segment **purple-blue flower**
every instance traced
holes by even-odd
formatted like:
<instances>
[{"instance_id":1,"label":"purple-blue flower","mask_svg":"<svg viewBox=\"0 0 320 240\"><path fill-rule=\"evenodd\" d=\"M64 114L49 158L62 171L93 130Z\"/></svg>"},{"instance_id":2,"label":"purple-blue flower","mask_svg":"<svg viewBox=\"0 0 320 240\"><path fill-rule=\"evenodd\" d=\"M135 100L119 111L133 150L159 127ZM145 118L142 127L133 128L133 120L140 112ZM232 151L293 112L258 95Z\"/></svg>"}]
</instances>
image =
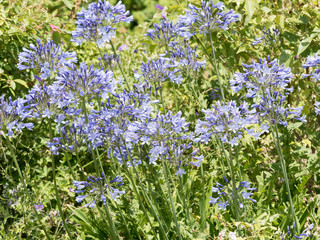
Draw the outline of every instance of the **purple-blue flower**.
<instances>
[{"instance_id":1,"label":"purple-blue flower","mask_svg":"<svg viewBox=\"0 0 320 240\"><path fill-rule=\"evenodd\" d=\"M39 38L37 41L37 46L30 44L30 50L23 47L23 52L19 53L19 58L18 69L21 70L30 69L34 69L41 73L41 78L45 79L52 77L52 72L56 72L61 68L70 67L72 64L77 62L77 58L75 52L63 52L61 49L61 45L56 45L52 40L47 42L45 45L42 45Z\"/></svg>"},{"instance_id":2,"label":"purple-blue flower","mask_svg":"<svg viewBox=\"0 0 320 240\"><path fill-rule=\"evenodd\" d=\"M11 96L7 101L4 96L4 95L0 96L0 137L2 134L10 137L14 136L17 132L22 132L22 129L26 128L30 130L33 128L33 123L24 122L25 119L32 117L31 111L30 110L30 106L28 106L27 101L21 98L12 101Z\"/></svg>"},{"instance_id":3,"label":"purple-blue flower","mask_svg":"<svg viewBox=\"0 0 320 240\"><path fill-rule=\"evenodd\" d=\"M123 184L123 180L121 176L116 176L112 181L108 181L106 176L102 173L101 177L88 176L86 181L78 181L74 180L73 183L76 188L71 191L81 195L76 196L76 201L79 203L86 199L88 203L83 206L87 207L94 208L97 201L106 204L107 198L109 198L112 200L116 200L120 195L125 194L125 191L121 191L117 188Z\"/></svg>"},{"instance_id":4,"label":"purple-blue flower","mask_svg":"<svg viewBox=\"0 0 320 240\"><path fill-rule=\"evenodd\" d=\"M210 199L209 203L214 205L216 204L218 205L220 209L226 210L227 206L230 206L229 202L233 202L234 197L232 188L229 184L229 180L225 177L223 176L226 182L225 186L217 182L216 183L216 187L212 187L212 192L218 197L210 197ZM250 196L254 195L252 194L254 193L248 191L254 191L257 189L255 188L250 187L251 183L248 181L244 181L239 183L237 188L236 189L238 197L238 203L240 208L244 208L243 201L249 200L254 203L258 202Z\"/></svg>"},{"instance_id":5,"label":"purple-blue flower","mask_svg":"<svg viewBox=\"0 0 320 240\"><path fill-rule=\"evenodd\" d=\"M315 56L308 56L305 64L303 64L303 68L312 68L312 73L308 74L303 74L303 78L308 77L310 76L316 83L320 78L320 56L318 56L318 54L313 55Z\"/></svg>"},{"instance_id":6,"label":"purple-blue flower","mask_svg":"<svg viewBox=\"0 0 320 240\"><path fill-rule=\"evenodd\" d=\"M37 212L42 211L44 207L43 203L41 203L37 205L36 203L34 206Z\"/></svg>"},{"instance_id":7,"label":"purple-blue flower","mask_svg":"<svg viewBox=\"0 0 320 240\"><path fill-rule=\"evenodd\" d=\"M98 45L102 45L106 42L110 41L115 34L116 27L115 27L117 23L122 22L129 23L133 21L133 17L129 15L129 11L126 11L124 6L120 0L115 6L110 5L109 1L104 1L100 0L96 3L90 3L87 9L82 9L77 15L77 19L76 23L77 27L75 31L72 32L73 37L73 41L74 41L81 45L84 40L97 43Z\"/></svg>"},{"instance_id":8,"label":"purple-blue flower","mask_svg":"<svg viewBox=\"0 0 320 240\"><path fill-rule=\"evenodd\" d=\"M270 45L272 46L280 42L280 36L279 38L280 32L278 29L272 29L272 31L269 30L271 29L266 29L268 30L263 30L263 34L262 37L256 38L252 43L252 45L257 45L262 42L265 46Z\"/></svg>"},{"instance_id":9,"label":"purple-blue flower","mask_svg":"<svg viewBox=\"0 0 320 240\"><path fill-rule=\"evenodd\" d=\"M238 21L239 15L235 13L233 9L227 12L224 12L224 5L221 1L216 4L213 4L213 0L209 1L201 0L201 7L199 8L189 3L189 9L186 9L186 13L184 16L180 16L179 20L179 24L183 26L188 26L190 29L190 31L197 31L204 34L210 34L215 31L219 29L227 30L230 24L230 23Z\"/></svg>"},{"instance_id":10,"label":"purple-blue flower","mask_svg":"<svg viewBox=\"0 0 320 240\"><path fill-rule=\"evenodd\" d=\"M214 104L211 109L206 110L202 110L206 116L204 120L198 120L195 131L196 135L194 141L207 143L211 140L211 136L215 135L220 138L221 142L226 142L232 145L232 146L237 145L245 132L249 134L258 138L260 134L256 131L250 130L251 125L258 122L258 117L255 109L250 110L248 105L244 102L238 106L234 101L228 102L227 104L221 103L218 100L215 106Z\"/></svg>"},{"instance_id":11,"label":"purple-blue flower","mask_svg":"<svg viewBox=\"0 0 320 240\"><path fill-rule=\"evenodd\" d=\"M162 45L168 45L171 41L176 41L179 37L180 36L184 38L189 39L193 34L189 32L188 27L184 26L179 23L174 23L165 17L163 20L162 18L159 24L155 23L153 25L153 29L148 29L146 34L144 35L149 37L155 42Z\"/></svg>"}]
</instances>

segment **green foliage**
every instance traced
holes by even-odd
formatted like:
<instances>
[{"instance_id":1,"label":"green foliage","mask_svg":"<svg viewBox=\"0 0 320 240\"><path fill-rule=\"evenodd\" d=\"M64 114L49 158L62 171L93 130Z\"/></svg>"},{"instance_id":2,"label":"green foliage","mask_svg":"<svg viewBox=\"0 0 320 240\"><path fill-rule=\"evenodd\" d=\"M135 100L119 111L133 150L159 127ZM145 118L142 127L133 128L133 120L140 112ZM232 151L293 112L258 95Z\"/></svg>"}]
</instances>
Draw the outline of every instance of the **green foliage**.
<instances>
[{"instance_id":1,"label":"green foliage","mask_svg":"<svg viewBox=\"0 0 320 240\"><path fill-rule=\"evenodd\" d=\"M227 0L224 4L241 14L241 21L233 25L229 32L218 32L212 36L218 61L218 67L224 90L230 89L229 80L237 72L242 71L242 64L268 56L272 59L277 58L296 74L291 84L296 93L288 99L290 104L303 106L307 119L306 123L289 122L288 128L279 128L282 146L295 208L303 230L306 224L315 223L313 240L319 238L320 204L320 147L319 135L320 118L314 116L314 101L320 93L317 83L307 78L302 79L302 64L307 56L318 52L320 32L319 6L317 1L307 1ZM216 140L200 149L204 156L203 169L193 168L181 179L175 175L177 167L169 166L169 180L181 233L183 239L231 239L232 234L237 233L237 239L280 239L280 233L284 233L290 224L289 199L271 134L265 134L258 142L244 137L240 146L225 156ZM46 144L49 139L49 128L47 122L35 122L35 129L16 139L15 151L32 195L32 200L25 196L18 178L16 166L12 162L12 154L0 138L0 239L43 239L45 235L31 210L33 202L44 204L44 209L40 212L41 222L55 239L68 239L58 211L52 179L52 160ZM84 43L81 47L69 42L74 28L75 12L80 10L80 1L85 8L91 1L58 0L18 1L0 0L0 91L8 96L22 96L36 82L33 71L19 71L16 66L19 52L37 39L52 39L58 44L63 42L65 50L77 52L79 63L84 61L97 67L99 52L93 43ZM178 239L163 167L159 165L148 165L147 151L141 153L139 157L144 161L137 169L137 174L131 169L127 171L105 152L97 151L108 177L124 172L126 194L117 202L108 202L112 219L121 239L166 239L161 233L162 225L168 239ZM165 47L157 45L144 35L151 26L162 18L162 13L154 7L156 3L166 7L164 11L169 18L176 19L189 2L199 6L200 1L146 0L123 0L136 20L128 28L122 27L118 29L114 43L116 50L124 43L130 48L120 52L120 61L131 83L135 82L134 71L139 71L141 63L166 51ZM96 209L85 208L75 201L75 194L68 190L72 185L71 169L75 172L78 179L84 180L80 174L77 156L69 154L70 168L65 154L61 154L57 159L57 179L62 201L62 208L75 239L110 239L111 229L101 203ZM198 74L185 79L183 84L175 87L179 108L194 129L196 119L203 117L201 110L210 107L219 97L220 91L214 67L207 61L208 68ZM242 181L249 180L258 189L252 197L258 202L240 210L240 221L235 221L233 210L221 211L217 206L213 207L209 202L215 182L223 182L222 174L231 154L238 163L235 167ZM253 40L262 36L263 29L280 29L280 41L270 45L252 45ZM202 59L211 58L212 47L208 36L201 38L192 38L193 45L197 45ZM79 156L80 163L88 174L94 174L94 158L84 150ZM163 88L166 109L174 109L173 83L164 83ZM241 100L241 95L226 91L226 99ZM118 78L122 76L119 68L114 68L114 75ZM52 31L50 24L60 27L59 31ZM111 47L107 46L102 51L112 53ZM138 184L138 175L143 183ZM137 194L133 187L137 184ZM136 195L141 196L141 202Z\"/></svg>"}]
</instances>

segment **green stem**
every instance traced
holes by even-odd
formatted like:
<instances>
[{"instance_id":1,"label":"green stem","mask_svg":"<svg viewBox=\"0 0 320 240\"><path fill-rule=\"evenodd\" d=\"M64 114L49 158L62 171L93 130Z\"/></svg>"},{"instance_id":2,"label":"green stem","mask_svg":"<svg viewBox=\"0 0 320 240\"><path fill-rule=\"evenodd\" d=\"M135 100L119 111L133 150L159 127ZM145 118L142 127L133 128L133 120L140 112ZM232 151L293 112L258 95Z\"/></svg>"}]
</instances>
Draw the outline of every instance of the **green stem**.
<instances>
[{"instance_id":1,"label":"green stem","mask_svg":"<svg viewBox=\"0 0 320 240\"><path fill-rule=\"evenodd\" d=\"M238 195L236 187L235 176L233 162L232 154L231 150L231 146L230 145L228 146L229 152L229 158L231 170L232 188L233 192L234 202L233 200L235 212L237 222L238 220L239 222L239 213L238 204L239 206L238 199Z\"/></svg>"},{"instance_id":2,"label":"green stem","mask_svg":"<svg viewBox=\"0 0 320 240\"><path fill-rule=\"evenodd\" d=\"M227 156L226 151L224 145L224 144L217 136L218 140L217 138L218 143L220 143L220 147L222 148L225 158L227 161L231 177L232 187L233 194L234 198L233 202L235 214L236 216L236 220L239 221L238 197L236 186L234 169L233 162L231 147L229 144L228 148L229 156Z\"/></svg>"},{"instance_id":3,"label":"green stem","mask_svg":"<svg viewBox=\"0 0 320 240\"><path fill-rule=\"evenodd\" d=\"M123 76L127 87L130 92L130 88L126 77L122 68L121 63L120 65L120 61L118 58L118 64L121 72ZM116 56L116 51L114 46L111 40L110 39L110 43L113 51Z\"/></svg>"},{"instance_id":4,"label":"green stem","mask_svg":"<svg viewBox=\"0 0 320 240\"><path fill-rule=\"evenodd\" d=\"M168 171L167 166L164 161L161 155L161 160L162 164L165 174L166 182L170 199L172 209L174 217L174 222L175 220L176 227L178 234L180 240L182 240L181 233L180 234L180 229L177 219L176 212L173 200L170 186L168 176Z\"/></svg>"},{"instance_id":5,"label":"green stem","mask_svg":"<svg viewBox=\"0 0 320 240\"><path fill-rule=\"evenodd\" d=\"M174 103L176 112L178 112L178 104L176 92L175 88L175 84L176 83L172 82L173 87L174 99ZM170 53L169 49L168 44L166 44L166 48L168 57L170 57Z\"/></svg>"},{"instance_id":6,"label":"green stem","mask_svg":"<svg viewBox=\"0 0 320 240\"><path fill-rule=\"evenodd\" d=\"M300 228L300 224L295 212L293 203L291 195L290 186L287 172L286 167L285 161L282 153L279 137L278 130L276 125L275 124L272 128L272 133L278 156L280 160L282 170L289 198L290 208L293 221L295 221L297 228L296 228L299 234Z\"/></svg>"},{"instance_id":7,"label":"green stem","mask_svg":"<svg viewBox=\"0 0 320 240\"><path fill-rule=\"evenodd\" d=\"M52 170L54 185L56 199L60 216L62 220L63 224L64 227L68 235L69 239L73 239L72 238L69 228L66 223L64 215L62 211L62 208L60 198L60 194L57 186L56 177L55 162L55 158L53 154L51 154L52 166ZM52 128L51 119L49 119L49 129L50 139L53 139L53 135Z\"/></svg>"},{"instance_id":8,"label":"green stem","mask_svg":"<svg viewBox=\"0 0 320 240\"><path fill-rule=\"evenodd\" d=\"M180 177L180 183L182 199L183 204L183 208L184 208L187 219L188 222L186 223L190 222L189 208L186 203L186 195L184 189L183 177L184 176Z\"/></svg>"},{"instance_id":9,"label":"green stem","mask_svg":"<svg viewBox=\"0 0 320 240\"><path fill-rule=\"evenodd\" d=\"M127 222L123 214L121 209L117 203L118 202L115 202L116 206L119 210L122 220L125 226L125 228L129 237L130 240L133 240L131 236L130 230L129 230Z\"/></svg>"},{"instance_id":10,"label":"green stem","mask_svg":"<svg viewBox=\"0 0 320 240\"><path fill-rule=\"evenodd\" d=\"M27 185L24 178L19 166L15 153L10 141L7 136L7 138L6 138L8 146L15 164L18 171L19 176L22 183L26 192L28 195L32 203L33 202L30 194L27 188ZM50 236L43 225L42 225L40 217L34 206L32 206L33 211L37 218L39 224L43 230L45 234L47 239L50 240L51 240L51 238ZM32 205L34 205L33 203Z\"/></svg>"},{"instance_id":11,"label":"green stem","mask_svg":"<svg viewBox=\"0 0 320 240\"><path fill-rule=\"evenodd\" d=\"M162 87L160 81L159 82L159 88L160 96L161 100L164 113L165 115L166 113L166 111L163 98L162 91Z\"/></svg>"},{"instance_id":12,"label":"green stem","mask_svg":"<svg viewBox=\"0 0 320 240\"><path fill-rule=\"evenodd\" d=\"M146 209L141 199L141 197L136 186L136 184L131 174L126 166L125 167L125 169L129 178L131 182L135 193L138 199L140 205L141 205L148 222L149 222L151 228L154 233L154 236L157 236L156 232L153 226ZM148 198L146 194L146 198L151 206L152 209L154 214L156 217L159 223L160 229L163 233L166 239L168 240L168 239L162 226L162 224L158 218L158 217L149 198ZM130 155L130 161L137 177L139 181L141 188L145 191L141 183L140 178L136 170L133 162ZM125 164L127 164L126 163L119 145L118 148L121 157L124 163ZM129 153L126 145L125 143L126 150L129 156Z\"/></svg>"},{"instance_id":13,"label":"green stem","mask_svg":"<svg viewBox=\"0 0 320 240\"><path fill-rule=\"evenodd\" d=\"M225 102L226 102L224 94L224 89L223 91L222 83L220 78L219 69L218 69L216 57L214 48L213 43L212 37L212 33L209 34L210 38L210 41L212 50L212 54L214 58L214 65L216 72L219 84L222 97L222 98L225 104Z\"/></svg>"},{"instance_id":14,"label":"green stem","mask_svg":"<svg viewBox=\"0 0 320 240\"><path fill-rule=\"evenodd\" d=\"M65 155L67 163L72 175L73 179L76 179L76 176L72 168L71 164L69 160L68 154L65 150Z\"/></svg>"}]
</instances>

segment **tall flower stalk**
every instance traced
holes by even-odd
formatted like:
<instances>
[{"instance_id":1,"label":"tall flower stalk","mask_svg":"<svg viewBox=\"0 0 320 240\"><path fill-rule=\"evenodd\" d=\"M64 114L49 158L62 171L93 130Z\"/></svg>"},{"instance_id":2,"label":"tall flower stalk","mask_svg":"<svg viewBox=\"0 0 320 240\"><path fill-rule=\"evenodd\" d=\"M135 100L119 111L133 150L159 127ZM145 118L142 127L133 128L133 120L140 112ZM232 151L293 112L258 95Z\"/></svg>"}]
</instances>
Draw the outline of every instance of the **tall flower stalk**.
<instances>
[{"instance_id":1,"label":"tall flower stalk","mask_svg":"<svg viewBox=\"0 0 320 240\"><path fill-rule=\"evenodd\" d=\"M243 64L245 68L245 73L236 73L235 78L230 81L232 89L236 92L240 91L243 89L247 92L246 96L249 98L253 98L254 104L252 105L259 114L261 125L260 129L264 132L269 132L269 127L271 129L274 142L280 162L283 176L284 178L289 200L292 220L297 223L297 231L299 231L299 222L295 212L290 189L290 185L284 157L282 153L278 130L278 125L287 126L288 119L294 119L305 122L305 115L302 115L302 107L292 107L288 104L287 106L286 97L294 90L288 86L293 76L290 68L286 68L282 65L279 66L276 59L272 61L268 59L260 60L258 63L253 61L251 65Z\"/></svg>"}]
</instances>

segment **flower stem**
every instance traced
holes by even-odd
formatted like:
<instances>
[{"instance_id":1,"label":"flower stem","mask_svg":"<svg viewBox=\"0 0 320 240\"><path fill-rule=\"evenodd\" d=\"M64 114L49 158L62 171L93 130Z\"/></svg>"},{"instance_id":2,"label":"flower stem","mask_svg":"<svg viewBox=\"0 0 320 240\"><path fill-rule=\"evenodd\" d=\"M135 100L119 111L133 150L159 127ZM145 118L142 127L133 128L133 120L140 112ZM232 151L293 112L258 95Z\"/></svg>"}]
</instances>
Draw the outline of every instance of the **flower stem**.
<instances>
[{"instance_id":1,"label":"flower stem","mask_svg":"<svg viewBox=\"0 0 320 240\"><path fill-rule=\"evenodd\" d=\"M299 234L300 228L300 224L295 212L295 211L291 195L290 186L287 172L286 167L285 161L282 153L279 137L278 130L276 125L275 124L272 128L272 133L278 156L280 160L282 170L289 198L290 207L292 218L296 225L297 225L297 230Z\"/></svg>"},{"instance_id":2,"label":"flower stem","mask_svg":"<svg viewBox=\"0 0 320 240\"><path fill-rule=\"evenodd\" d=\"M161 155L161 160L162 164L165 174L166 181L169 195L172 209L174 217L174 222L175 220L176 227L178 234L180 240L182 240L181 233L180 234L180 229L177 219L175 207L173 201L171 190L168 177L168 170L167 166L164 161Z\"/></svg>"},{"instance_id":3,"label":"flower stem","mask_svg":"<svg viewBox=\"0 0 320 240\"><path fill-rule=\"evenodd\" d=\"M138 180L141 187L145 195L145 196L149 203L151 207L153 212L156 217L159 224L160 229L164 236L166 240L168 240L167 236L165 232L161 222L152 204L152 203L147 195L143 186L142 185L141 181L134 164L132 160L131 156L129 152L126 144L124 142L125 147L129 157L131 163ZM139 203L142 207L146 217L155 235L156 237L157 235L150 219L146 209L142 201L134 180L133 177L129 171L127 167L125 167L125 169L130 180L133 186L134 191L138 199ZM120 153L120 155L124 163L125 164L126 164L121 150L119 146L118 145L118 149Z\"/></svg>"},{"instance_id":4,"label":"flower stem","mask_svg":"<svg viewBox=\"0 0 320 240\"><path fill-rule=\"evenodd\" d=\"M66 223L64 215L62 211L62 208L60 198L60 194L57 186L56 177L55 162L55 158L53 154L51 154L52 166L52 170L54 186L56 199L58 207L59 213L61 217L63 224L64 227L68 235L69 239L73 239L72 238L69 228ZM50 139L53 139L53 135L52 128L51 119L49 119L49 129Z\"/></svg>"},{"instance_id":5,"label":"flower stem","mask_svg":"<svg viewBox=\"0 0 320 240\"><path fill-rule=\"evenodd\" d=\"M123 76L127 87L130 92L130 87L128 83L127 79L122 68L121 63L120 65L120 61L118 58L118 64L121 72ZM110 43L113 51L116 56L116 51L114 46L111 40L110 39Z\"/></svg>"},{"instance_id":6,"label":"flower stem","mask_svg":"<svg viewBox=\"0 0 320 240\"><path fill-rule=\"evenodd\" d=\"M233 161L231 149L231 148L230 144L228 148L229 150L229 158L231 170L231 175L232 183L233 195L234 199L233 200L235 212L237 222L238 220L239 222L239 213L238 204L239 206L238 199L238 195L236 187L235 177Z\"/></svg>"},{"instance_id":7,"label":"flower stem","mask_svg":"<svg viewBox=\"0 0 320 240\"><path fill-rule=\"evenodd\" d=\"M30 194L27 188L27 185L24 178L19 166L14 150L10 141L8 138L6 138L8 146L15 164L18 171L19 176L22 183L26 192L28 195L31 201L33 202ZM50 236L43 225L42 225L40 217L34 206L32 206L33 211L35 214L37 218L38 222L44 231L45 234L47 239L50 240L51 240L51 238Z\"/></svg>"},{"instance_id":8,"label":"flower stem","mask_svg":"<svg viewBox=\"0 0 320 240\"><path fill-rule=\"evenodd\" d=\"M219 84L222 97L222 98L225 104L225 102L226 102L224 94L224 90L223 89L221 80L218 67L217 64L217 62L214 48L213 43L212 37L212 33L209 34L210 38L210 41L212 50L212 54L214 58L214 65L216 72Z\"/></svg>"}]
</instances>

